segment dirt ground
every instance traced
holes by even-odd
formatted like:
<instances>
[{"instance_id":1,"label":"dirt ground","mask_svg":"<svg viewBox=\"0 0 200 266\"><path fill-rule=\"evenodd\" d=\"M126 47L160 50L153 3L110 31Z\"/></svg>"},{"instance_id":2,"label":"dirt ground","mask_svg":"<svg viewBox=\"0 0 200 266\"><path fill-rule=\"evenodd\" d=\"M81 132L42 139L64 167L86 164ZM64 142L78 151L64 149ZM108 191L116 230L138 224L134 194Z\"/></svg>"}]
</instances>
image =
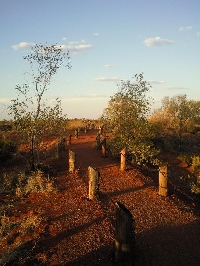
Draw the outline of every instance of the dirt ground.
<instances>
[{"instance_id":1,"label":"dirt ground","mask_svg":"<svg viewBox=\"0 0 200 266\"><path fill-rule=\"evenodd\" d=\"M78 140L72 139L72 144L67 146L60 159L56 162L57 171L50 170L50 176L54 181L57 190L51 194L41 193L36 193L13 201L13 206L9 211L10 220L17 222L25 217L36 217L34 229L21 233L13 231L8 237L3 238L0 242L0 265L67 265L71 266L114 265L134 265L130 263L113 262L113 244L115 240L116 202L120 202L128 208L134 218L135 226L135 237L134 266L195 266L200 265L200 220L199 203L194 202L192 198L186 195L187 191L182 180L186 180L190 174L185 167L178 167L175 159L171 158L171 172L170 179L172 183L169 196L165 197L158 196L158 171L151 174L129 165L124 172L119 169L119 161L108 157L104 158L99 150L95 148L97 130L91 130L86 133L81 132ZM99 200L92 201L88 200L88 165L100 171L100 191ZM76 152L77 171L73 175L68 172L68 150ZM165 154L166 162L169 156ZM181 179L175 177L181 174ZM6 195L2 200L6 202Z\"/></svg>"}]
</instances>

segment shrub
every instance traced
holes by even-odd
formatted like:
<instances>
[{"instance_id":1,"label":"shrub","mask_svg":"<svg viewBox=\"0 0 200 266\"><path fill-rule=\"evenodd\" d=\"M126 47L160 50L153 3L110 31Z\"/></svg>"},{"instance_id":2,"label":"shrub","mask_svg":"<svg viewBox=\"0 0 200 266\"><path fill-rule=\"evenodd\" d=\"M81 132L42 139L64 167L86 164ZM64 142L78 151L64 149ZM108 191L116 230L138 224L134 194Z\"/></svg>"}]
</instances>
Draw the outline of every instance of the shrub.
<instances>
[{"instance_id":1,"label":"shrub","mask_svg":"<svg viewBox=\"0 0 200 266\"><path fill-rule=\"evenodd\" d=\"M178 156L178 159L182 161L183 163L187 164L187 166L193 165L192 164L193 159L192 156L189 154L182 154Z\"/></svg>"},{"instance_id":2,"label":"shrub","mask_svg":"<svg viewBox=\"0 0 200 266\"><path fill-rule=\"evenodd\" d=\"M196 174L200 171L200 157L198 154L197 156L193 156L192 159L192 164L194 171L195 175Z\"/></svg>"},{"instance_id":3,"label":"shrub","mask_svg":"<svg viewBox=\"0 0 200 266\"><path fill-rule=\"evenodd\" d=\"M9 159L12 158L13 154L17 151L17 147L15 143L9 140L5 141L4 140L0 140L0 158L1 162L4 162Z\"/></svg>"}]
</instances>

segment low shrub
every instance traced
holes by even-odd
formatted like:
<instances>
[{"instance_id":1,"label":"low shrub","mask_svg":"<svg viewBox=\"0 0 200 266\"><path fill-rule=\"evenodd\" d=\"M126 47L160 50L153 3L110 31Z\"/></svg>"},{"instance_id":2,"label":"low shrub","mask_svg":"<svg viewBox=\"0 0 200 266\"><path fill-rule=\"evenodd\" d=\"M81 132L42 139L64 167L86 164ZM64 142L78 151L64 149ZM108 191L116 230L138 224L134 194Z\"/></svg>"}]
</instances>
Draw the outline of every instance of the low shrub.
<instances>
[{"instance_id":1,"label":"low shrub","mask_svg":"<svg viewBox=\"0 0 200 266\"><path fill-rule=\"evenodd\" d=\"M3 141L5 140L0 140L0 161L3 162L7 161L7 160L12 158L13 154L16 153L16 152L18 149L15 143L9 140Z\"/></svg>"}]
</instances>

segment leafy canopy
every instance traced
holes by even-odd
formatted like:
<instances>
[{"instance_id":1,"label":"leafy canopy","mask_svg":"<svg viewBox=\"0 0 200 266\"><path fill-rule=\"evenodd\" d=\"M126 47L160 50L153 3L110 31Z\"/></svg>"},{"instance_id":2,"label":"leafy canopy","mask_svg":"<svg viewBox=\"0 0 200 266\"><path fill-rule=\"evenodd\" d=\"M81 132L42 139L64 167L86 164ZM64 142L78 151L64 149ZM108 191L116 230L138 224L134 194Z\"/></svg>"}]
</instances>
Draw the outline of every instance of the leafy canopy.
<instances>
[{"instance_id":1,"label":"leafy canopy","mask_svg":"<svg viewBox=\"0 0 200 266\"><path fill-rule=\"evenodd\" d=\"M44 97L45 92L47 91L54 75L57 74L58 70L61 66L71 68L68 52L64 52L61 46L55 45L47 45L37 44L33 46L32 45L30 54L23 58L28 61L31 68L31 70L28 76L32 79L22 85L17 84L15 88L17 92L17 98L12 100L10 107L10 115L12 115L16 126L20 133L27 136L30 142L31 156L31 165L35 164L34 150L39 148L37 147L42 139L43 135L50 132L56 128L58 132L63 127L63 123L65 123L65 118L62 113L61 102L57 97L50 105Z\"/></svg>"},{"instance_id":2,"label":"leafy canopy","mask_svg":"<svg viewBox=\"0 0 200 266\"><path fill-rule=\"evenodd\" d=\"M149 114L151 103L150 99L146 95L150 89L150 85L144 80L142 73L134 75L134 81L121 81L118 92L113 95L110 100L107 107L104 111L103 118L104 118L106 127L113 131L113 135L112 133L113 138L111 142L111 149L116 152L120 152L122 148L126 147L128 151L133 157L135 162L141 164L152 159L157 152L152 148L152 143L150 140L152 135L147 118Z\"/></svg>"}]
</instances>

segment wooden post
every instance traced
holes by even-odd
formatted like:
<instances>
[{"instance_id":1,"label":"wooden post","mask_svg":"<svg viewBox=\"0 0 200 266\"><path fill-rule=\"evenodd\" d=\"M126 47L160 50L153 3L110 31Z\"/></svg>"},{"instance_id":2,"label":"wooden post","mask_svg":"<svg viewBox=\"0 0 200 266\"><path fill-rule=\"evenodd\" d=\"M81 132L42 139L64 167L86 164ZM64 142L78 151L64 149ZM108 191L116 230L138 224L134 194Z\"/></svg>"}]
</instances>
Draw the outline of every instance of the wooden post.
<instances>
[{"instance_id":1,"label":"wooden post","mask_svg":"<svg viewBox=\"0 0 200 266\"><path fill-rule=\"evenodd\" d=\"M168 194L168 176L167 165L163 165L159 167L159 195L166 197Z\"/></svg>"},{"instance_id":2,"label":"wooden post","mask_svg":"<svg viewBox=\"0 0 200 266\"><path fill-rule=\"evenodd\" d=\"M96 139L97 145L97 149L101 149L101 144L100 140L101 136L100 138L100 133L97 133Z\"/></svg>"},{"instance_id":3,"label":"wooden post","mask_svg":"<svg viewBox=\"0 0 200 266\"><path fill-rule=\"evenodd\" d=\"M78 139L79 134L77 129L75 129L75 139Z\"/></svg>"},{"instance_id":4,"label":"wooden post","mask_svg":"<svg viewBox=\"0 0 200 266\"><path fill-rule=\"evenodd\" d=\"M120 169L123 171L125 171L126 167L126 148L124 148L121 152L121 160Z\"/></svg>"},{"instance_id":5,"label":"wooden post","mask_svg":"<svg viewBox=\"0 0 200 266\"><path fill-rule=\"evenodd\" d=\"M57 147L57 157L58 159L62 158L62 143L60 142L58 142Z\"/></svg>"},{"instance_id":6,"label":"wooden post","mask_svg":"<svg viewBox=\"0 0 200 266\"><path fill-rule=\"evenodd\" d=\"M105 137L101 143L102 153L103 157L106 157L106 139Z\"/></svg>"},{"instance_id":7,"label":"wooden post","mask_svg":"<svg viewBox=\"0 0 200 266\"><path fill-rule=\"evenodd\" d=\"M67 141L67 145L70 145L71 143L71 138L72 136L70 132L68 135Z\"/></svg>"},{"instance_id":8,"label":"wooden post","mask_svg":"<svg viewBox=\"0 0 200 266\"><path fill-rule=\"evenodd\" d=\"M89 198L90 200L94 200L99 198L99 179L100 175L99 171L98 171L93 168L89 166L88 168L89 178Z\"/></svg>"},{"instance_id":9,"label":"wooden post","mask_svg":"<svg viewBox=\"0 0 200 266\"><path fill-rule=\"evenodd\" d=\"M66 142L65 138L62 137L61 140L61 146L63 151L65 151L65 142Z\"/></svg>"},{"instance_id":10,"label":"wooden post","mask_svg":"<svg viewBox=\"0 0 200 266\"><path fill-rule=\"evenodd\" d=\"M131 266L133 264L134 256L134 221L132 215L128 209L122 204L118 201L116 204L117 209L116 212L116 235L114 249L114 256L115 262L131 262Z\"/></svg>"},{"instance_id":11,"label":"wooden post","mask_svg":"<svg viewBox=\"0 0 200 266\"><path fill-rule=\"evenodd\" d=\"M73 151L69 150L69 171L70 173L74 173L75 171L76 159L76 155Z\"/></svg>"}]
</instances>

